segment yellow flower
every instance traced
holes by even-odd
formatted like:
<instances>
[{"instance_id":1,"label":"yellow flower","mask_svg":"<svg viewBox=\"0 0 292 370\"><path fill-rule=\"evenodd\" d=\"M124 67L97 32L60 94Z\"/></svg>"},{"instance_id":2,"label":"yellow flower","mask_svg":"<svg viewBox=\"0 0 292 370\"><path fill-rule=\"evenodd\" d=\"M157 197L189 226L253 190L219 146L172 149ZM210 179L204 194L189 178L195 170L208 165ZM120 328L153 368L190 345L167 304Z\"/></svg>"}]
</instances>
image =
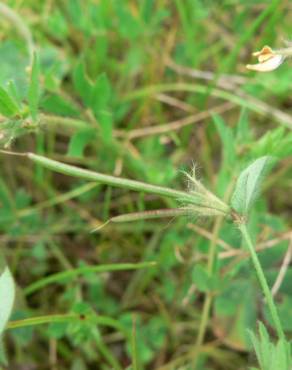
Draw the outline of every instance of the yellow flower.
<instances>
[{"instance_id":1,"label":"yellow flower","mask_svg":"<svg viewBox=\"0 0 292 370\"><path fill-rule=\"evenodd\" d=\"M258 57L258 64L249 65L251 64L246 65L247 70L248 69L253 70L261 72L268 72L274 70L280 66L283 62L285 58L284 56L279 53L277 53L268 46L264 46L261 50L253 53L253 57L254 56Z\"/></svg>"}]
</instances>

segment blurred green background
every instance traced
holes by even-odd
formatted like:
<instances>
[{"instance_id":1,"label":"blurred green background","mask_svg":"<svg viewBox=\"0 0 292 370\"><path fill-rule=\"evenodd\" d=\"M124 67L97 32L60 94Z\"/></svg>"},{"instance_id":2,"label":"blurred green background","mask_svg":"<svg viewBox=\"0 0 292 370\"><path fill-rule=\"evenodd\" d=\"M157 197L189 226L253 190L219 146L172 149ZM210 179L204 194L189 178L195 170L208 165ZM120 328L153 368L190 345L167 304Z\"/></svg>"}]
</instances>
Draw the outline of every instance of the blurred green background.
<instances>
[{"instance_id":1,"label":"blurred green background","mask_svg":"<svg viewBox=\"0 0 292 370\"><path fill-rule=\"evenodd\" d=\"M184 190L188 185L182 171L190 171L195 163L202 182L223 199L228 200L239 171L254 159L266 154L278 157L279 161L265 182L264 193L251 215L249 226L269 283L273 286L285 257L291 248L292 166L291 62L287 61L274 72L259 74L248 72L244 65L253 62L251 53L267 44L275 48L283 47L291 35L291 1L107 0L4 1L19 18L12 17L0 7L0 86L11 95L21 111L21 115L2 114L0 126L1 149L34 153L100 172ZM136 211L175 207L175 201L103 186L50 172L24 158L9 156L1 153L0 216L1 245L19 288L12 320L48 315L47 324L30 326L6 331L5 344L10 370L53 369L169 369L245 369L255 364L255 356L251 353L246 328L256 329L256 319L261 319L274 332L249 258L242 247L238 231L226 221L219 222L218 237L212 220L183 218L106 225L95 233L90 232L113 216ZM89 272L31 291L31 285L52 274L84 266L142 262L156 261L158 265L140 270L97 273ZM29 97L29 52L33 46L37 51L40 68L40 95L38 120L34 120L27 114ZM292 330L291 268L287 266L282 282L275 295L283 325L288 337ZM213 306L204 343L198 354L195 345L201 318L203 300L206 292L213 292ZM209 277L205 268L211 243L214 238L219 252L215 274ZM57 321L55 314L77 314L80 319ZM104 318L98 323L82 318L95 314ZM21 26L23 22L27 25L29 34ZM34 46L28 43L31 35Z\"/></svg>"}]
</instances>

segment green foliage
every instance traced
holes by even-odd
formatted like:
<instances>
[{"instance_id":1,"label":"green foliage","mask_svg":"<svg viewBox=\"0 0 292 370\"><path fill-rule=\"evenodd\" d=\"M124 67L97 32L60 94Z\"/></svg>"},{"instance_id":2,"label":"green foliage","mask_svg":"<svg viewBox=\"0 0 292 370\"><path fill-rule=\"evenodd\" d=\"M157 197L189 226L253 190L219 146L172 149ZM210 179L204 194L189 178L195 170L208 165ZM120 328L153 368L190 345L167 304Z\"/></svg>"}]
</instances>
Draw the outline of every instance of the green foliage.
<instances>
[{"instance_id":1,"label":"green foliage","mask_svg":"<svg viewBox=\"0 0 292 370\"><path fill-rule=\"evenodd\" d=\"M39 82L40 71L39 60L37 54L35 54L32 66L31 75L28 93L28 101L31 115L33 120L36 121L37 117L39 101L40 97L40 80Z\"/></svg>"},{"instance_id":2,"label":"green foliage","mask_svg":"<svg viewBox=\"0 0 292 370\"><path fill-rule=\"evenodd\" d=\"M195 265L195 266L192 272L192 279L194 283L199 290L203 292L206 292L210 290L211 288L211 281L210 277L208 273L204 267L200 265Z\"/></svg>"},{"instance_id":3,"label":"green foliage","mask_svg":"<svg viewBox=\"0 0 292 370\"><path fill-rule=\"evenodd\" d=\"M275 333L277 328L267 300L263 298L258 279L237 227L231 221L229 204L244 217L238 217L239 223L248 220L250 242L270 288L276 283L285 256L287 261L291 224L291 190L292 119L289 111L292 73L289 61L272 73L256 74L245 69L245 64L251 62L250 52L259 50L265 45L282 49L281 36L290 33L289 5L277 1L266 2L179 0L172 2L148 0L72 0L60 2L6 2L14 15L6 17L1 5L0 86L0 149L33 155L16 157L1 153L0 182L0 218L1 244L17 286L15 307L6 325L0 350L0 358L7 368L33 367L43 370L49 365L61 369L84 370L89 368L146 370L151 369L245 369L256 359L247 339L247 328L254 331L258 317ZM292 270L289 263L274 298L279 319L287 338L291 337L291 286ZM269 362L278 370L284 345L269 340ZM265 177L273 161L277 159L277 166ZM255 337L260 350L262 341ZM257 198L262 189L265 196Z\"/></svg>"},{"instance_id":4,"label":"green foliage","mask_svg":"<svg viewBox=\"0 0 292 370\"><path fill-rule=\"evenodd\" d=\"M272 130L267 131L260 139L257 144L257 145L252 148L252 153L254 157L265 155L272 155L280 159L288 157L292 155L292 132L287 133L283 127L279 127L279 128Z\"/></svg>"},{"instance_id":5,"label":"green foliage","mask_svg":"<svg viewBox=\"0 0 292 370\"><path fill-rule=\"evenodd\" d=\"M72 135L68 148L68 156L75 157L83 157L85 148L92 140L95 136L95 130L91 128L87 128L89 129L85 129L77 131L74 135Z\"/></svg>"},{"instance_id":6,"label":"green foliage","mask_svg":"<svg viewBox=\"0 0 292 370\"><path fill-rule=\"evenodd\" d=\"M2 87L0 87L0 113L7 117L13 117L19 114L19 110L18 106L16 102L10 94Z\"/></svg>"},{"instance_id":7,"label":"green foliage","mask_svg":"<svg viewBox=\"0 0 292 370\"><path fill-rule=\"evenodd\" d=\"M76 66L73 72L73 78L74 86L76 90L81 97L85 105L89 107L91 103L91 99L93 87L93 85L87 76L86 76L84 63L79 62Z\"/></svg>"},{"instance_id":8,"label":"green foliage","mask_svg":"<svg viewBox=\"0 0 292 370\"><path fill-rule=\"evenodd\" d=\"M236 152L234 136L231 128L226 125L224 121L221 117L217 115L213 115L213 117L216 127L221 139L223 150L223 163L230 168L233 168L236 162Z\"/></svg>"},{"instance_id":9,"label":"green foliage","mask_svg":"<svg viewBox=\"0 0 292 370\"><path fill-rule=\"evenodd\" d=\"M79 63L76 67L73 74L74 84L77 91L80 95L85 105L86 106L91 109L100 126L101 131L101 135L105 142L109 142L112 138L113 120L113 115L111 111L110 104L112 96L112 90L111 85L107 77L104 73L97 77L94 83L91 82L86 75L85 68L83 63Z\"/></svg>"},{"instance_id":10,"label":"green foliage","mask_svg":"<svg viewBox=\"0 0 292 370\"><path fill-rule=\"evenodd\" d=\"M285 340L279 340L275 345L271 340L267 331L267 330L261 321L259 324L259 338L253 332L249 332L250 336L256 355L258 362L260 366L260 370L271 370L275 369L284 370L290 370L291 366L291 360L292 356L291 351L291 346L289 342Z\"/></svg>"},{"instance_id":11,"label":"green foliage","mask_svg":"<svg viewBox=\"0 0 292 370\"><path fill-rule=\"evenodd\" d=\"M112 114L109 107L111 96L111 87L108 79L105 74L101 74L96 80L92 90L91 101L90 107L91 107L101 127L101 134L105 142L109 142L112 137L112 129L113 123Z\"/></svg>"},{"instance_id":12,"label":"green foliage","mask_svg":"<svg viewBox=\"0 0 292 370\"><path fill-rule=\"evenodd\" d=\"M165 342L166 336L166 325L165 321L162 317L158 316L151 319L146 323L142 323L140 318L137 318L133 323L133 318L129 314L125 314L121 317L121 321L125 327L126 330L130 331L135 324L136 336L136 346L137 356L140 362L144 365L148 363L154 358L156 351L160 350ZM130 356L133 349L129 344L127 349L128 349Z\"/></svg>"},{"instance_id":13,"label":"green foliage","mask_svg":"<svg viewBox=\"0 0 292 370\"><path fill-rule=\"evenodd\" d=\"M12 39L8 39L1 43L0 50L0 55L2 63L0 74L0 86L7 86L11 82L15 83L17 94L22 98L25 96L27 87L27 74L25 68L27 66L28 60L27 56L23 52L16 41Z\"/></svg>"},{"instance_id":14,"label":"green foliage","mask_svg":"<svg viewBox=\"0 0 292 370\"><path fill-rule=\"evenodd\" d=\"M241 172L237 181L235 189L231 200L231 204L234 210L238 212L243 215L247 215L250 211L259 194L263 180L268 170L271 166L273 159L268 156L258 158L258 159Z\"/></svg>"}]
</instances>

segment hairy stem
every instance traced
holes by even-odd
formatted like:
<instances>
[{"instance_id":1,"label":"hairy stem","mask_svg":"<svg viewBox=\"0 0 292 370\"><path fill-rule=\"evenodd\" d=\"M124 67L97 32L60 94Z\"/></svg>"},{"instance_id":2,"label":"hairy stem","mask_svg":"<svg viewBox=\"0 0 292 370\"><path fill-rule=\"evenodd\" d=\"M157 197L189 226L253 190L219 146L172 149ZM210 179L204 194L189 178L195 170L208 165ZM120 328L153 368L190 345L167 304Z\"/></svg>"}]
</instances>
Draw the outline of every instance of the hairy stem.
<instances>
[{"instance_id":1,"label":"hairy stem","mask_svg":"<svg viewBox=\"0 0 292 370\"><path fill-rule=\"evenodd\" d=\"M131 190L154 194L174 198L189 198L194 199L188 193L181 191L174 190L169 188L153 185L133 180L107 175L66 164L32 153L28 153L27 156L32 160L37 163L41 164L43 166L56 172L75 177L82 178L86 180L93 181L100 183Z\"/></svg>"}]
</instances>

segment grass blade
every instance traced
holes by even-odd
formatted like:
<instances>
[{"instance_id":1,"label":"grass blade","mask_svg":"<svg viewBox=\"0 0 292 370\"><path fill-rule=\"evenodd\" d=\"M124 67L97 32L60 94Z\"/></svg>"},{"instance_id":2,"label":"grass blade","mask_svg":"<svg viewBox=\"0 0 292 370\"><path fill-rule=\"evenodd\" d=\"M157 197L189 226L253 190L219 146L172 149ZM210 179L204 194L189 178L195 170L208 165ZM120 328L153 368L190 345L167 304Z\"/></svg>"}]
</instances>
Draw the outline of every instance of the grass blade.
<instances>
[{"instance_id":1,"label":"grass blade","mask_svg":"<svg viewBox=\"0 0 292 370\"><path fill-rule=\"evenodd\" d=\"M143 263L130 263L112 264L93 266L84 266L50 275L33 283L24 289L24 294L29 295L39 290L48 285L55 283L63 283L63 281L68 279L72 279L80 275L83 275L89 273L100 273L113 271L132 270L154 267L156 264L156 262L147 262Z\"/></svg>"}]
</instances>

